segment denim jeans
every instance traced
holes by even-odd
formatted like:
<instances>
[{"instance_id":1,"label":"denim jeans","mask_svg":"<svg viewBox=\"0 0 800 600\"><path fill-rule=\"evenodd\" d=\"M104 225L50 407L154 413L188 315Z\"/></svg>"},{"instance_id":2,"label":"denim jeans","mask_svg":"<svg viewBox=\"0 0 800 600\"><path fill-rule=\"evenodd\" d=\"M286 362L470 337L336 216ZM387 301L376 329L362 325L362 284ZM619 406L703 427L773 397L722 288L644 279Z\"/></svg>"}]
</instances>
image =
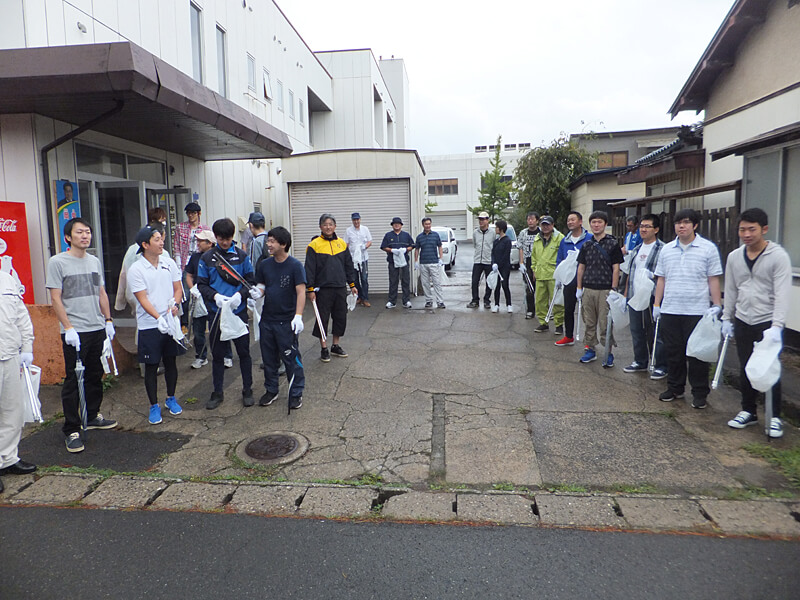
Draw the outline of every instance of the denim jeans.
<instances>
[{"instance_id":1,"label":"denim jeans","mask_svg":"<svg viewBox=\"0 0 800 600\"><path fill-rule=\"evenodd\" d=\"M640 365L645 366L649 365L651 354L652 356L652 345L654 334L654 323L652 319L652 315L651 310L637 311L629 307L628 309L630 321L630 327L634 353L634 360ZM667 364L664 350L663 337L663 333L660 325L658 338L656 342L655 368L667 372ZM651 298L651 307L653 302Z\"/></svg>"}]
</instances>

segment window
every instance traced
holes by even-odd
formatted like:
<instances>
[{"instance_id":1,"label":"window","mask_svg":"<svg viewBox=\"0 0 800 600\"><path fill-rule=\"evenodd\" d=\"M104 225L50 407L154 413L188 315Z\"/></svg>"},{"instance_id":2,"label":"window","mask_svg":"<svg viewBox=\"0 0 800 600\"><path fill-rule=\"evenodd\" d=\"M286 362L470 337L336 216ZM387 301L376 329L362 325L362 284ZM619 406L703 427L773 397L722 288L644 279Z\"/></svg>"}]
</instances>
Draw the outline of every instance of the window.
<instances>
[{"instance_id":1,"label":"window","mask_svg":"<svg viewBox=\"0 0 800 600\"><path fill-rule=\"evenodd\" d=\"M218 85L218 92L222 97L228 97L227 90L226 63L226 50L225 45L226 39L226 32L217 24L216 31L217 57Z\"/></svg>"},{"instance_id":2,"label":"window","mask_svg":"<svg viewBox=\"0 0 800 600\"><path fill-rule=\"evenodd\" d=\"M200 83L203 83L202 64L202 43L201 30L201 8L190 2L190 22L191 34L193 78Z\"/></svg>"},{"instance_id":3,"label":"window","mask_svg":"<svg viewBox=\"0 0 800 600\"><path fill-rule=\"evenodd\" d=\"M249 90L256 91L256 65L255 58L251 55L247 53L247 64L248 86Z\"/></svg>"},{"instance_id":4,"label":"window","mask_svg":"<svg viewBox=\"0 0 800 600\"><path fill-rule=\"evenodd\" d=\"M428 181L428 191L429 195L458 195L458 179L433 179Z\"/></svg>"},{"instance_id":5,"label":"window","mask_svg":"<svg viewBox=\"0 0 800 600\"><path fill-rule=\"evenodd\" d=\"M519 145L518 143L518 148L520 151L530 149L530 143L520 143Z\"/></svg>"},{"instance_id":6,"label":"window","mask_svg":"<svg viewBox=\"0 0 800 600\"><path fill-rule=\"evenodd\" d=\"M510 175L502 175L500 178L500 182L503 183L508 183L512 182L514 176ZM481 190L485 190L486 188L486 184L483 175L481 177Z\"/></svg>"},{"instance_id":7,"label":"window","mask_svg":"<svg viewBox=\"0 0 800 600\"><path fill-rule=\"evenodd\" d=\"M602 152L598 155L597 166L598 169L605 169L617 167L623 167L628 165L628 151L621 151L619 152Z\"/></svg>"},{"instance_id":8,"label":"window","mask_svg":"<svg viewBox=\"0 0 800 600\"><path fill-rule=\"evenodd\" d=\"M475 152L486 152L487 150L487 146L475 146Z\"/></svg>"},{"instance_id":9,"label":"window","mask_svg":"<svg viewBox=\"0 0 800 600\"><path fill-rule=\"evenodd\" d=\"M304 125L305 123L305 109L304 102L301 98L298 102L299 103L299 107L298 111L299 115L299 121L300 125Z\"/></svg>"},{"instance_id":10,"label":"window","mask_svg":"<svg viewBox=\"0 0 800 600\"><path fill-rule=\"evenodd\" d=\"M294 93L291 89L288 92L288 101L289 115L290 119L295 119L294 97Z\"/></svg>"},{"instance_id":11,"label":"window","mask_svg":"<svg viewBox=\"0 0 800 600\"><path fill-rule=\"evenodd\" d=\"M283 84L280 80L276 80L276 84L277 89L276 96L276 101L278 109L282 111L284 110L284 104L283 100L284 94Z\"/></svg>"},{"instance_id":12,"label":"window","mask_svg":"<svg viewBox=\"0 0 800 600\"><path fill-rule=\"evenodd\" d=\"M505 144L504 149L506 151L516 150L517 146L516 144Z\"/></svg>"},{"instance_id":13,"label":"window","mask_svg":"<svg viewBox=\"0 0 800 600\"><path fill-rule=\"evenodd\" d=\"M263 72L263 76L264 98L271 101L273 97L272 87L270 74L268 70L264 68Z\"/></svg>"}]
</instances>

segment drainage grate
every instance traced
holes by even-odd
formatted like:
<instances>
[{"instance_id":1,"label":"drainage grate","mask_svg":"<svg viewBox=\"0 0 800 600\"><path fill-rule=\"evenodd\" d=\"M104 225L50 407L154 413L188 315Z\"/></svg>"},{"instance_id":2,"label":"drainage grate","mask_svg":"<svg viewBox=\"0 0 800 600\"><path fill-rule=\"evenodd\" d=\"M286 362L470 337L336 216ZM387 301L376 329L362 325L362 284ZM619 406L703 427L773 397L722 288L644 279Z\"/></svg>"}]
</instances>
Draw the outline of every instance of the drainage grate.
<instances>
[{"instance_id":1,"label":"drainage grate","mask_svg":"<svg viewBox=\"0 0 800 600\"><path fill-rule=\"evenodd\" d=\"M251 441L246 445L245 452L248 456L257 460L272 460L282 458L292 453L298 448L299 444L297 439L288 435L277 434L279 435L269 435L257 438Z\"/></svg>"}]
</instances>

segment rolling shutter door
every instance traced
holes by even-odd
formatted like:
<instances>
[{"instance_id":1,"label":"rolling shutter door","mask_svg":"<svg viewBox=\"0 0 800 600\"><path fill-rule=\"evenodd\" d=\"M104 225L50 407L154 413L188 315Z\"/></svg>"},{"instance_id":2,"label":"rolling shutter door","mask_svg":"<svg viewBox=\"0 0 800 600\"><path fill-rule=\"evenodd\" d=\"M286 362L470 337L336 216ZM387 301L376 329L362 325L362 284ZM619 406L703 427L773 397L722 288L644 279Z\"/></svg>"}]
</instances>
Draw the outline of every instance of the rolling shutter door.
<instances>
[{"instance_id":1,"label":"rolling shutter door","mask_svg":"<svg viewBox=\"0 0 800 600\"><path fill-rule=\"evenodd\" d=\"M467 220L464 213L454 214L440 214L435 212L430 214L433 226L446 227L453 229L456 239L460 241L469 239L471 236L471 230L467 231Z\"/></svg>"},{"instance_id":2,"label":"rolling shutter door","mask_svg":"<svg viewBox=\"0 0 800 600\"><path fill-rule=\"evenodd\" d=\"M385 253L379 249L384 234L391 229L391 219L396 216L403 218L404 230L411 233L410 212L410 191L408 178L385 180L339 181L289 184L290 214L293 240L292 254L304 263L305 250L312 237L319 235L319 217L324 213L331 213L337 221L336 234L343 238L347 228L352 225L350 215L354 212L360 212L362 226L367 226L374 241L369 251L369 287L371 293L386 293L388 289L388 272Z\"/></svg>"}]
</instances>

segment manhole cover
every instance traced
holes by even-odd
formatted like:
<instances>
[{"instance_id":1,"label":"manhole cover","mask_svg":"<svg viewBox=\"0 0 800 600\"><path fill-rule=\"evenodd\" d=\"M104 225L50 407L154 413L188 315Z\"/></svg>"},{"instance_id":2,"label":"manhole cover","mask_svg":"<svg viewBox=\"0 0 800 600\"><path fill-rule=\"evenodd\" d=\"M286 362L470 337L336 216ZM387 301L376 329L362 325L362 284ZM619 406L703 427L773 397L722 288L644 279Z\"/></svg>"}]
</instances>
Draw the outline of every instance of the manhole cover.
<instances>
[{"instance_id":1,"label":"manhole cover","mask_svg":"<svg viewBox=\"0 0 800 600\"><path fill-rule=\"evenodd\" d=\"M287 464L296 460L305 454L309 446L309 441L303 436L294 432L282 431L274 431L247 439L238 444L235 454L244 462L252 464L271 465Z\"/></svg>"},{"instance_id":2,"label":"manhole cover","mask_svg":"<svg viewBox=\"0 0 800 600\"><path fill-rule=\"evenodd\" d=\"M279 434L277 435L269 435L257 438L251 441L246 445L245 450L246 454L252 458L259 460L271 460L285 457L295 450L299 446L298 441L293 437Z\"/></svg>"}]
</instances>

